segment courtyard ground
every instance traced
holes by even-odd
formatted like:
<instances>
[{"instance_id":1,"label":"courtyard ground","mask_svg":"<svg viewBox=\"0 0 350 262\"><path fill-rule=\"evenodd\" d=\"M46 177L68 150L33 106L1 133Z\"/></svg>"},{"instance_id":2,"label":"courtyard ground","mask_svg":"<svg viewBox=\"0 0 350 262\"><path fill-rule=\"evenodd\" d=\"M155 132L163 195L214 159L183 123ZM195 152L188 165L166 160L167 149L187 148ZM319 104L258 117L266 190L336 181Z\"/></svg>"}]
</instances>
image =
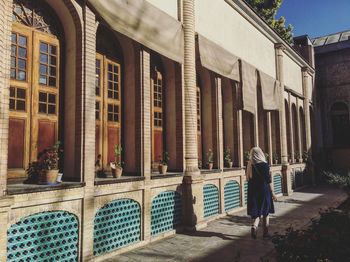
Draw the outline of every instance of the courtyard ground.
<instances>
[{"instance_id":1,"label":"courtyard ground","mask_svg":"<svg viewBox=\"0 0 350 262\"><path fill-rule=\"evenodd\" d=\"M246 214L245 210L209 223L205 229L192 233L181 233L173 236L150 244L146 246L111 258L105 261L133 262L138 261L146 262L167 261L175 262L180 261L217 262L236 261L248 262L261 261L261 257L269 261L275 261L274 247L271 241L262 239L262 230L259 228L257 241L250 238L250 232L251 219ZM292 196L279 198L275 205L276 213L270 217L270 232L284 232L287 227L291 226L297 230L306 226L310 223L310 219L318 216L320 210L338 206L347 199L347 194L341 190L333 187L325 186L320 186L316 187L309 187L294 193Z\"/></svg>"}]
</instances>

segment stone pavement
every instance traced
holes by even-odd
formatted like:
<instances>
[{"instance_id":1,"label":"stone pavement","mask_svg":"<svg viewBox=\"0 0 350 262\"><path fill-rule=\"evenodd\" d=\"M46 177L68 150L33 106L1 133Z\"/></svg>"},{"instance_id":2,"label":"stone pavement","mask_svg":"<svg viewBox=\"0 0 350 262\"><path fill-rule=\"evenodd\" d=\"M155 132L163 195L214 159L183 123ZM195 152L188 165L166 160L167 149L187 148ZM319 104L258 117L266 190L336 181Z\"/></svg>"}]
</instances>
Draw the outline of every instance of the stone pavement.
<instances>
[{"instance_id":1,"label":"stone pavement","mask_svg":"<svg viewBox=\"0 0 350 262\"><path fill-rule=\"evenodd\" d=\"M105 261L135 262L137 261L148 262L165 261L178 262L176 261L210 262L214 261L218 262L239 261L246 262L261 261L261 257L268 258L268 261L275 261L274 256L274 247L270 240L262 240L262 230L259 228L257 241L250 238L250 231L251 219L246 216L245 210L209 223L207 228L193 233L182 233L150 244L146 246L114 257ZM343 191L332 187L322 186L306 188L298 192L294 192L292 196L279 198L275 205L276 213L270 217L270 232L283 232L287 227L300 228L304 227L310 223L310 219L318 216L320 209L326 209L329 207L336 207L348 197Z\"/></svg>"}]
</instances>

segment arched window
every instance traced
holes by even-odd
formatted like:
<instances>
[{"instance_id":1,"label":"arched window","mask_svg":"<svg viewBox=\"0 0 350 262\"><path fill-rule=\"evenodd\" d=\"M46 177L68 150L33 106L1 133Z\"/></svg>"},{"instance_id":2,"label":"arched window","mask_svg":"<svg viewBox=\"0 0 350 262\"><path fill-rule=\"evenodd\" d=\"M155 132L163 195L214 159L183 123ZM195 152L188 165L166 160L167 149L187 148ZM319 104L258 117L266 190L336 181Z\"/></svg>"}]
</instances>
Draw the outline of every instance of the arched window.
<instances>
[{"instance_id":1,"label":"arched window","mask_svg":"<svg viewBox=\"0 0 350 262\"><path fill-rule=\"evenodd\" d=\"M339 102L336 102L331 108L331 118L332 124L333 142L333 146L340 147L349 146L350 144L350 138L349 134L350 134L349 112L347 105L343 103Z\"/></svg>"},{"instance_id":2,"label":"arched window","mask_svg":"<svg viewBox=\"0 0 350 262\"><path fill-rule=\"evenodd\" d=\"M198 157L198 161L201 163L202 161L202 138L201 134L202 130L201 121L201 92L199 80L199 76L197 76L197 82L196 95L196 99L197 125L197 143ZM201 164L199 165L201 168Z\"/></svg>"},{"instance_id":3,"label":"arched window","mask_svg":"<svg viewBox=\"0 0 350 262\"><path fill-rule=\"evenodd\" d=\"M121 59L122 61L121 48L111 32L102 25L100 25L97 32L97 40L96 47L97 51L96 58L96 109L95 113L96 125L96 158L100 158L101 164L103 166L108 166L109 163L115 160L114 150L116 145L121 145L121 127L122 111L121 113L122 94Z\"/></svg>"},{"instance_id":4,"label":"arched window","mask_svg":"<svg viewBox=\"0 0 350 262\"><path fill-rule=\"evenodd\" d=\"M165 144L164 140L165 130L165 118L164 120L165 112L165 83L163 73L163 67L159 57L155 57L154 61L152 61L151 81L152 93L152 155L152 168L156 170L163 156L165 150L164 146Z\"/></svg>"},{"instance_id":5,"label":"arched window","mask_svg":"<svg viewBox=\"0 0 350 262\"><path fill-rule=\"evenodd\" d=\"M9 177L24 176L24 171L30 161L36 160L37 154L46 148L53 145L59 138L60 107L60 74L62 41L61 28L53 11L42 1L33 1L15 0L13 6L11 44L10 94L8 158Z\"/></svg>"}]
</instances>

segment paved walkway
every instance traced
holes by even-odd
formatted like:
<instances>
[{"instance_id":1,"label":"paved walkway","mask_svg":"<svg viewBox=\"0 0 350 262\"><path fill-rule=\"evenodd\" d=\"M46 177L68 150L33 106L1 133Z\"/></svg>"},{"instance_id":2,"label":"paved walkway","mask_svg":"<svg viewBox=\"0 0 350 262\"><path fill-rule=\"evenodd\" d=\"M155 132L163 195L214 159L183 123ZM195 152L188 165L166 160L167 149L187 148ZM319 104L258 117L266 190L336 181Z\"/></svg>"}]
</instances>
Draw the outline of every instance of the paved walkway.
<instances>
[{"instance_id":1,"label":"paved walkway","mask_svg":"<svg viewBox=\"0 0 350 262\"><path fill-rule=\"evenodd\" d=\"M182 261L214 262L243 261L241 262L260 261L261 257L268 258L270 262L275 261L273 252L274 248L271 241L262 239L261 227L258 233L258 240L253 240L250 236L250 226L251 222L250 218L246 216L246 211L242 211L233 215L209 223L207 228L197 232L180 234L152 243L142 248L116 256L105 261L135 262L136 261L144 262L169 261L173 262ZM320 209L325 209L329 207L336 207L348 197L343 191L333 188L323 186L319 187L307 188L299 192L295 192L291 197L281 197L275 204L276 213L270 218L270 232L283 232L288 227L301 228L310 223L310 219L318 216Z\"/></svg>"}]
</instances>

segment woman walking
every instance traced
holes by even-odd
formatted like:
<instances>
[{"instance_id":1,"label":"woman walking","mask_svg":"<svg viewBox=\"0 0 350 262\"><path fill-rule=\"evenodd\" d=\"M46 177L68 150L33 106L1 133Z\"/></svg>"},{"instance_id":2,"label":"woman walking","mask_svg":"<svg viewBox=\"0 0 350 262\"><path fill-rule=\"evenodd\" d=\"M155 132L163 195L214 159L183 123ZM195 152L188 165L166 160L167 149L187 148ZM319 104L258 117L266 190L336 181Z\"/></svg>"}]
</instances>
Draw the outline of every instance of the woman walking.
<instances>
[{"instance_id":1,"label":"woman walking","mask_svg":"<svg viewBox=\"0 0 350 262\"><path fill-rule=\"evenodd\" d=\"M268 229L269 223L269 214L274 213L274 205L273 200L277 200L273 190L269 168L269 167L264 154L262 150L258 147L253 147L250 152L250 159L247 166L246 175L248 182L248 195L247 212L251 217L253 219L253 223L251 229L251 234L252 238L256 239L257 235L257 230L261 217L263 218L263 237L269 237Z\"/></svg>"}]
</instances>

